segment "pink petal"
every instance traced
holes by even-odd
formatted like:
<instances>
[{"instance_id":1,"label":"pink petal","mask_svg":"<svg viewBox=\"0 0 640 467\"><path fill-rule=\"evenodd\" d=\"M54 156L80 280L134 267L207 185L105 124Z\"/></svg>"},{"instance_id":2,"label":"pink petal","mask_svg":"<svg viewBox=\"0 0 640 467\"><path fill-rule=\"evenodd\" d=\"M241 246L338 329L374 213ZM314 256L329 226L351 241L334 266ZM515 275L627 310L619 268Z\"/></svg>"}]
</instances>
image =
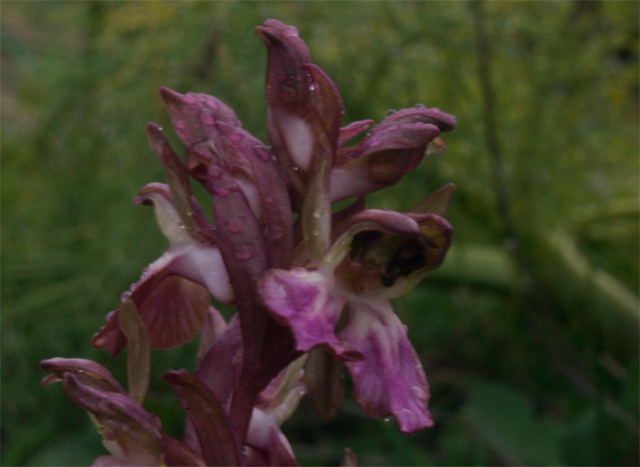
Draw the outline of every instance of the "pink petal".
<instances>
[{"instance_id":1,"label":"pink petal","mask_svg":"<svg viewBox=\"0 0 640 467\"><path fill-rule=\"evenodd\" d=\"M340 341L348 342L352 348L361 352L364 356L364 360L345 363L350 373L354 385L352 394L367 415L374 417L387 417L395 414L399 427L403 432L410 433L433 424L427 409L427 402L429 390L423 368L407 336L406 328L395 314L387 300L353 300L351 304L353 313L350 322L339 334Z\"/></svg>"},{"instance_id":2,"label":"pink petal","mask_svg":"<svg viewBox=\"0 0 640 467\"><path fill-rule=\"evenodd\" d=\"M310 271L303 268L296 268L290 271L280 270L269 270L259 283L260 292L263 300L276 320L290 328L294 335L297 350L305 352L316 346L321 346L329 348L337 355L347 358L358 357L349 351L346 355L346 350L335 335L335 327L341 314L346 298L332 294L333 279L318 272Z\"/></svg>"}]
</instances>

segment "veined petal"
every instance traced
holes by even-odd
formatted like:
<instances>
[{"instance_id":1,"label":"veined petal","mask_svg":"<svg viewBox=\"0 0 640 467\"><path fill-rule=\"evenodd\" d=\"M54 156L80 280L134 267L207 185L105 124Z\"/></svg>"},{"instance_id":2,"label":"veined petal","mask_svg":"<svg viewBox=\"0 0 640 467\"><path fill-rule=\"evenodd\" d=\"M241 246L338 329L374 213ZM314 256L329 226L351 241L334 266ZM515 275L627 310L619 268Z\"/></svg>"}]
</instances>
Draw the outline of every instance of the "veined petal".
<instances>
[{"instance_id":1,"label":"veined petal","mask_svg":"<svg viewBox=\"0 0 640 467\"><path fill-rule=\"evenodd\" d=\"M361 406L366 414L373 417L387 417L395 414L401 431L410 433L433 424L427 409L428 387L423 368L407 336L406 328L395 314L388 301L380 298L380 300L354 300L350 302L353 309L350 322L338 335L341 341L349 342L352 348L361 352L364 356L363 361L345 362L353 382L353 397Z\"/></svg>"},{"instance_id":2,"label":"veined petal","mask_svg":"<svg viewBox=\"0 0 640 467\"><path fill-rule=\"evenodd\" d=\"M231 303L234 298L232 287L218 247L210 243L205 243L191 235L183 228L168 186L161 184L151 184L144 188L138 197L137 202L153 205L160 227L170 241L170 247L161 257L145 269L139 281L131 285L130 290L123 295L123 299L129 298L133 301L147 330L152 348L168 348L188 342L200 331L210 303L209 292L222 303ZM120 328L117 314L113 312L107 315L107 323L94 337L92 342L95 348L108 349L113 356L117 356L126 345L126 340Z\"/></svg>"},{"instance_id":3,"label":"veined petal","mask_svg":"<svg viewBox=\"0 0 640 467\"><path fill-rule=\"evenodd\" d=\"M232 303L234 299L233 290L219 248L212 242L201 241L203 236L211 239L211 234L200 230L201 236L192 236L184 227L174 204L172 195L166 184L152 183L142 189L134 201L137 204L153 205L158 225L171 244L166 254L150 266L157 270L167 264L172 263L172 272L206 287L213 296L219 301L226 304ZM197 220L203 213L199 213L196 218L196 225L202 225L202 221ZM145 277L144 272L141 281Z\"/></svg>"},{"instance_id":4,"label":"veined petal","mask_svg":"<svg viewBox=\"0 0 640 467\"><path fill-rule=\"evenodd\" d=\"M329 348L337 355L345 358L358 358L357 353L348 352L335 335L335 327L341 314L346 298L332 294L333 279L318 272L310 271L303 268L296 268L290 271L280 270L270 270L264 275L259 284L259 289L263 300L276 320L282 324L288 326L294 334L297 350L305 352L316 346L321 346Z\"/></svg>"},{"instance_id":5,"label":"veined petal","mask_svg":"<svg viewBox=\"0 0 640 467\"><path fill-rule=\"evenodd\" d=\"M135 303L141 318L147 330L152 348L161 349L171 348L190 341L202 328L207 310L210 304L209 294L205 288L193 282L171 273L166 269L155 272L149 272L146 277L137 284L134 291L126 297ZM92 344L95 348L108 350L114 358L127 346L126 338L119 324L119 318L117 312L113 311L106 316L106 323L93 337Z\"/></svg>"}]
</instances>

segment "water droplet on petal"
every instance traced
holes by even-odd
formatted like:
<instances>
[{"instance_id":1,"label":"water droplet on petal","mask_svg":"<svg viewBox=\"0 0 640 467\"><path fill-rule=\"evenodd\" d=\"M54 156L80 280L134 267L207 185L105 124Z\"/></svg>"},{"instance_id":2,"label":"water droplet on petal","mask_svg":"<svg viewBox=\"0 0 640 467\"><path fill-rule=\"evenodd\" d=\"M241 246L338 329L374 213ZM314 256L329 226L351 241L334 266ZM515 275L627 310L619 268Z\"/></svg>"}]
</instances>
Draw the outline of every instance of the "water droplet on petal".
<instances>
[{"instance_id":1,"label":"water droplet on petal","mask_svg":"<svg viewBox=\"0 0 640 467\"><path fill-rule=\"evenodd\" d=\"M283 36L288 38L293 37L297 37L300 35L295 27L287 27L283 32Z\"/></svg>"},{"instance_id":2,"label":"water droplet on petal","mask_svg":"<svg viewBox=\"0 0 640 467\"><path fill-rule=\"evenodd\" d=\"M243 138L243 136L239 133L234 133L229 137L231 141L236 142L238 142L242 140Z\"/></svg>"},{"instance_id":3,"label":"water droplet on petal","mask_svg":"<svg viewBox=\"0 0 640 467\"><path fill-rule=\"evenodd\" d=\"M312 215L315 219L319 219L321 215L320 210L315 210Z\"/></svg>"},{"instance_id":4,"label":"water droplet on petal","mask_svg":"<svg viewBox=\"0 0 640 467\"><path fill-rule=\"evenodd\" d=\"M227 197L228 196L230 192L228 189L219 187L215 187L214 190L214 194L217 196L223 197Z\"/></svg>"},{"instance_id":5,"label":"water droplet on petal","mask_svg":"<svg viewBox=\"0 0 640 467\"><path fill-rule=\"evenodd\" d=\"M394 109L390 109L385 112L385 117L388 117L394 114L397 111Z\"/></svg>"},{"instance_id":6,"label":"water droplet on petal","mask_svg":"<svg viewBox=\"0 0 640 467\"><path fill-rule=\"evenodd\" d=\"M369 145L371 146L369 147L376 147L381 145L382 143L382 141L378 139L372 139Z\"/></svg>"},{"instance_id":7,"label":"water droplet on petal","mask_svg":"<svg viewBox=\"0 0 640 467\"><path fill-rule=\"evenodd\" d=\"M202 122L203 123L207 125L213 125L215 124L215 120L212 114L206 110L201 112L200 118Z\"/></svg>"},{"instance_id":8,"label":"water droplet on petal","mask_svg":"<svg viewBox=\"0 0 640 467\"><path fill-rule=\"evenodd\" d=\"M288 103L290 103L294 101L296 97L296 91L292 86L286 85L282 85L281 88L281 96L284 101Z\"/></svg>"},{"instance_id":9,"label":"water droplet on petal","mask_svg":"<svg viewBox=\"0 0 640 467\"><path fill-rule=\"evenodd\" d=\"M281 239L284 235L284 233L282 229L276 227L272 227L270 230L270 235L272 239L277 240Z\"/></svg>"},{"instance_id":10,"label":"water droplet on petal","mask_svg":"<svg viewBox=\"0 0 640 467\"><path fill-rule=\"evenodd\" d=\"M304 268L300 267L293 268L295 269L290 270L290 274L295 277L302 278L308 277L307 276L309 272Z\"/></svg>"},{"instance_id":11,"label":"water droplet on petal","mask_svg":"<svg viewBox=\"0 0 640 467\"><path fill-rule=\"evenodd\" d=\"M245 218L242 216L233 216L227 220L226 225L228 230L233 233L238 233L244 230L245 224Z\"/></svg>"},{"instance_id":12,"label":"water droplet on petal","mask_svg":"<svg viewBox=\"0 0 640 467\"><path fill-rule=\"evenodd\" d=\"M418 108L425 108L425 105L420 103L417 104L413 107Z\"/></svg>"},{"instance_id":13,"label":"water droplet on petal","mask_svg":"<svg viewBox=\"0 0 640 467\"><path fill-rule=\"evenodd\" d=\"M186 128L187 125L186 122L185 122L181 120L176 120L174 123L174 127L179 130Z\"/></svg>"},{"instance_id":14,"label":"water droplet on petal","mask_svg":"<svg viewBox=\"0 0 640 467\"><path fill-rule=\"evenodd\" d=\"M130 291L126 291L122 293L120 298L122 303L123 302L124 302L130 298L131 294L131 292Z\"/></svg>"},{"instance_id":15,"label":"water droplet on petal","mask_svg":"<svg viewBox=\"0 0 640 467\"><path fill-rule=\"evenodd\" d=\"M210 166L209 169L209 174L211 178L216 180L221 178L222 174L221 170L217 167L213 166Z\"/></svg>"},{"instance_id":16,"label":"water droplet on petal","mask_svg":"<svg viewBox=\"0 0 640 467\"><path fill-rule=\"evenodd\" d=\"M388 417L386 418L382 419L386 422L390 422L390 417Z\"/></svg>"},{"instance_id":17,"label":"water droplet on petal","mask_svg":"<svg viewBox=\"0 0 640 467\"><path fill-rule=\"evenodd\" d=\"M267 149L264 147L260 145L254 145L254 150L259 159L260 159L265 162L269 162L271 159L270 155Z\"/></svg>"},{"instance_id":18,"label":"water droplet on petal","mask_svg":"<svg viewBox=\"0 0 640 467\"><path fill-rule=\"evenodd\" d=\"M254 249L252 245L248 243L245 243L237 245L233 248L233 254L239 259L247 260L253 256Z\"/></svg>"},{"instance_id":19,"label":"water droplet on petal","mask_svg":"<svg viewBox=\"0 0 640 467\"><path fill-rule=\"evenodd\" d=\"M422 399L426 398L426 393L419 387L414 385L410 387L410 389L411 393L416 397L420 399Z\"/></svg>"}]
</instances>

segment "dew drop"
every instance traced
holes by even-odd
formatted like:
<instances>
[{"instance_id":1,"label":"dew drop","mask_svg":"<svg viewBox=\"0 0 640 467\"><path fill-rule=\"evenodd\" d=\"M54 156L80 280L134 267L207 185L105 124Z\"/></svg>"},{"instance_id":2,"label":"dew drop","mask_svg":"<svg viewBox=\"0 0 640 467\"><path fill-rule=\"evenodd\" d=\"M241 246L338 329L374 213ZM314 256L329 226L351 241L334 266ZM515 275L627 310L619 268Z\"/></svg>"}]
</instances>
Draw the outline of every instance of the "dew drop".
<instances>
[{"instance_id":1,"label":"dew drop","mask_svg":"<svg viewBox=\"0 0 640 467\"><path fill-rule=\"evenodd\" d=\"M130 291L126 291L122 293L120 298L121 302L124 302L130 298L131 294L131 292Z\"/></svg>"},{"instance_id":2,"label":"dew drop","mask_svg":"<svg viewBox=\"0 0 640 467\"><path fill-rule=\"evenodd\" d=\"M181 120L176 120L174 123L174 127L179 130L186 128L186 122L185 122Z\"/></svg>"},{"instance_id":3,"label":"dew drop","mask_svg":"<svg viewBox=\"0 0 640 467\"><path fill-rule=\"evenodd\" d=\"M382 143L382 141L378 139L374 139L369 143L370 147L376 147L381 145Z\"/></svg>"},{"instance_id":4,"label":"dew drop","mask_svg":"<svg viewBox=\"0 0 640 467\"><path fill-rule=\"evenodd\" d=\"M238 133L234 133L229 137L231 141L236 142L242 141L243 137L241 134Z\"/></svg>"},{"instance_id":5,"label":"dew drop","mask_svg":"<svg viewBox=\"0 0 640 467\"><path fill-rule=\"evenodd\" d=\"M211 178L216 180L221 178L222 177L222 173L220 169L217 167L211 166L209 169L209 174Z\"/></svg>"},{"instance_id":6,"label":"dew drop","mask_svg":"<svg viewBox=\"0 0 640 467\"><path fill-rule=\"evenodd\" d=\"M276 227L272 227L270 231L270 235L272 239L277 240L281 239L284 235L284 233L282 229Z\"/></svg>"},{"instance_id":7,"label":"dew drop","mask_svg":"<svg viewBox=\"0 0 640 467\"><path fill-rule=\"evenodd\" d=\"M397 111L394 109L390 109L385 112L385 117L388 117L394 114Z\"/></svg>"},{"instance_id":8,"label":"dew drop","mask_svg":"<svg viewBox=\"0 0 640 467\"><path fill-rule=\"evenodd\" d=\"M287 27L283 32L283 36L287 38L295 37L299 37L299 34L296 28L294 27Z\"/></svg>"},{"instance_id":9,"label":"dew drop","mask_svg":"<svg viewBox=\"0 0 640 467\"><path fill-rule=\"evenodd\" d=\"M228 196L230 192L228 189L219 187L215 187L214 190L214 194L217 196L223 197L227 197Z\"/></svg>"},{"instance_id":10,"label":"dew drop","mask_svg":"<svg viewBox=\"0 0 640 467\"><path fill-rule=\"evenodd\" d=\"M315 210L312 215L315 219L319 219L321 215L321 214L319 210Z\"/></svg>"},{"instance_id":11,"label":"dew drop","mask_svg":"<svg viewBox=\"0 0 640 467\"><path fill-rule=\"evenodd\" d=\"M419 387L414 385L410 387L410 390L413 395L419 399L423 399L426 398L426 393Z\"/></svg>"},{"instance_id":12,"label":"dew drop","mask_svg":"<svg viewBox=\"0 0 640 467\"><path fill-rule=\"evenodd\" d=\"M205 98L205 103L210 109L214 110L218 110L218 104L213 98L209 97L207 98Z\"/></svg>"},{"instance_id":13,"label":"dew drop","mask_svg":"<svg viewBox=\"0 0 640 467\"><path fill-rule=\"evenodd\" d=\"M213 125L215 124L215 120L212 114L207 111L202 111L200 118L202 122L203 123L207 125Z\"/></svg>"},{"instance_id":14,"label":"dew drop","mask_svg":"<svg viewBox=\"0 0 640 467\"><path fill-rule=\"evenodd\" d=\"M423 104L419 103L414 106L416 108L425 108L427 107Z\"/></svg>"},{"instance_id":15,"label":"dew drop","mask_svg":"<svg viewBox=\"0 0 640 467\"><path fill-rule=\"evenodd\" d=\"M266 148L260 145L255 145L254 148L255 153L257 154L258 158L265 162L269 162L271 159L269 153Z\"/></svg>"},{"instance_id":16,"label":"dew drop","mask_svg":"<svg viewBox=\"0 0 640 467\"><path fill-rule=\"evenodd\" d=\"M296 97L296 91L292 86L288 85L282 85L281 88L282 99L286 102L290 103L294 101Z\"/></svg>"},{"instance_id":17,"label":"dew drop","mask_svg":"<svg viewBox=\"0 0 640 467\"><path fill-rule=\"evenodd\" d=\"M390 422L391 418L390 420L390 417L385 418L383 419L385 423L386 422Z\"/></svg>"},{"instance_id":18,"label":"dew drop","mask_svg":"<svg viewBox=\"0 0 640 467\"><path fill-rule=\"evenodd\" d=\"M239 259L247 260L253 256L254 249L252 245L248 243L245 243L237 245L233 248L233 254Z\"/></svg>"},{"instance_id":19,"label":"dew drop","mask_svg":"<svg viewBox=\"0 0 640 467\"><path fill-rule=\"evenodd\" d=\"M226 223L227 229L231 232L235 234L243 231L245 226L245 218L242 216L233 216L228 219Z\"/></svg>"}]
</instances>

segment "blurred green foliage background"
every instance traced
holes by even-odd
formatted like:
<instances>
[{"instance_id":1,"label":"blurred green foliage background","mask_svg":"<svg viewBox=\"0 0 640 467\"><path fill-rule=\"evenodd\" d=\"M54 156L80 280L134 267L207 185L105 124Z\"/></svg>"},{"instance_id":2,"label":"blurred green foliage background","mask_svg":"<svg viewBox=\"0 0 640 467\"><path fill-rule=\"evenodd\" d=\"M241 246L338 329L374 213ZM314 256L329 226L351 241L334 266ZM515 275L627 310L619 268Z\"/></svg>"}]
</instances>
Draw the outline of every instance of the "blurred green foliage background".
<instances>
[{"instance_id":1,"label":"blurred green foliage background","mask_svg":"<svg viewBox=\"0 0 640 467\"><path fill-rule=\"evenodd\" d=\"M170 127L156 92L159 87L213 94L234 108L247 129L266 141L263 88L266 50L251 29L271 16L298 27L317 64L324 68L340 88L346 110L344 122L372 117L380 122L387 110L422 103L456 115L460 126L445 137L449 151L429 158L399 185L372 196L367 206L407 209L447 181L459 186L448 217L455 228L455 244L443 268L395 305L424 364L431 387L431 410L437 426L408 437L398 432L394 422L367 419L348 396L337 420L320 421L306 402L283 428L303 464L339 464L344 446L352 447L362 465L493 464L638 465L638 162L638 2L240 2L2 2L2 8L2 465L86 465L105 451L84 413L66 401L59 386L42 388L39 360L55 356L91 358L109 366L123 380L125 356L114 360L90 347L90 337L144 267L164 251L165 241L156 227L152 210L130 205L138 189L150 181L163 181L162 170L147 147L143 125L151 120ZM154 372L146 407L160 416L167 433L181 436L183 416L172 391L160 376L167 368L192 368L196 342L178 350L154 351Z\"/></svg>"}]
</instances>

